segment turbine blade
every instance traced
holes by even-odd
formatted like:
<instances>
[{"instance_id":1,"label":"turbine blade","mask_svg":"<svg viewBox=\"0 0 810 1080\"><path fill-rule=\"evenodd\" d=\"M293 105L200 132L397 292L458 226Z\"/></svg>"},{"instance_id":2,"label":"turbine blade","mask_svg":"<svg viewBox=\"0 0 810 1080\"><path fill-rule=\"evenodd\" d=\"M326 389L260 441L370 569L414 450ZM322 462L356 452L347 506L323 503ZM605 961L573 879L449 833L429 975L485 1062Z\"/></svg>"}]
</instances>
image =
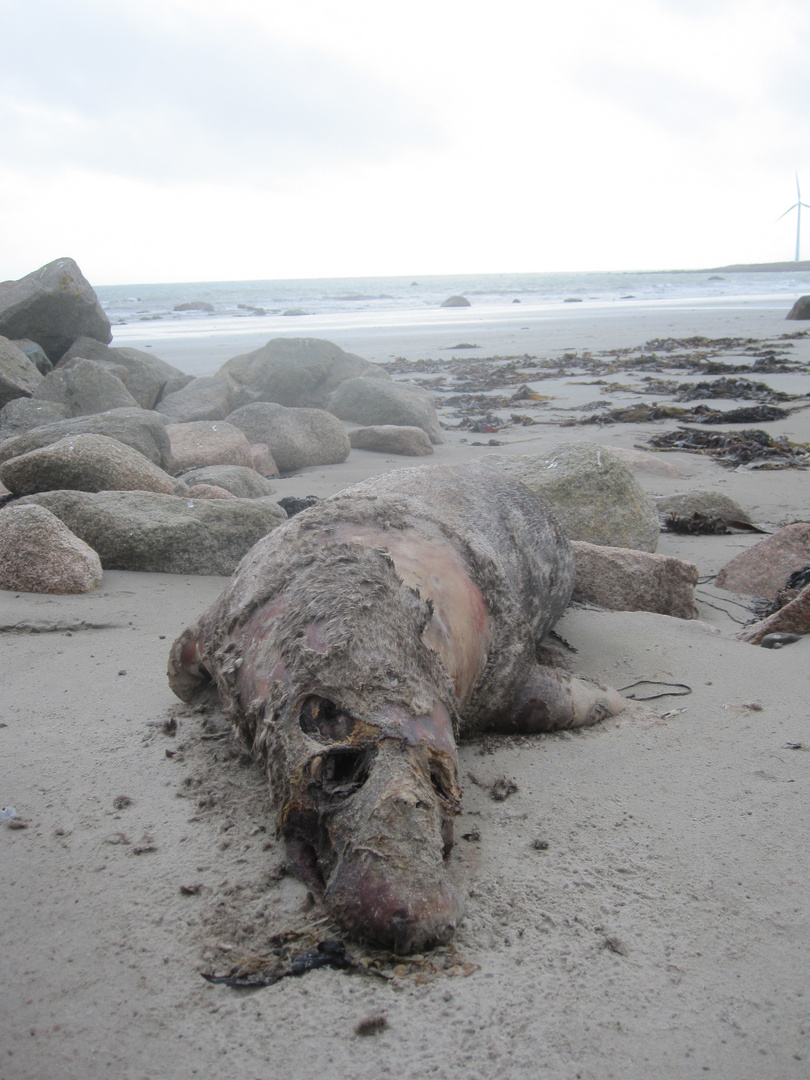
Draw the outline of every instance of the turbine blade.
<instances>
[{"instance_id":1,"label":"turbine blade","mask_svg":"<svg viewBox=\"0 0 810 1080\"><path fill-rule=\"evenodd\" d=\"M796 209L799 204L793 204L793 205L775 220L780 220L794 209ZM806 203L802 205L807 205Z\"/></svg>"}]
</instances>

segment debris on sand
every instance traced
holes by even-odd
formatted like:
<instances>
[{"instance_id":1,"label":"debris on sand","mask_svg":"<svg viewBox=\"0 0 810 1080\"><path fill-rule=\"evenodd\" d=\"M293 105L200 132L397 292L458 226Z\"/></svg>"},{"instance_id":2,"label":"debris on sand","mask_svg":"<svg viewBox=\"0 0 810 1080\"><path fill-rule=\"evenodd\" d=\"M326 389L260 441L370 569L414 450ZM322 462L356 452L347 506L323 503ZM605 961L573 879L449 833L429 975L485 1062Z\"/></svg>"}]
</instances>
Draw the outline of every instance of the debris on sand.
<instances>
[{"instance_id":1,"label":"debris on sand","mask_svg":"<svg viewBox=\"0 0 810 1080\"><path fill-rule=\"evenodd\" d=\"M467 977L479 969L478 965L465 960L453 945L436 947L421 954L401 956L386 950L365 948L360 956L351 956L344 942L336 938L316 940L317 932L293 931L272 936L270 951L245 957L224 975L201 974L210 983L241 989L271 986L286 977L300 976L318 968L329 967L341 971L380 978L388 981L406 978L421 986L441 975L448 977Z\"/></svg>"},{"instance_id":2,"label":"debris on sand","mask_svg":"<svg viewBox=\"0 0 810 1080\"><path fill-rule=\"evenodd\" d=\"M600 411L576 422L580 424L633 423L642 423L668 419L674 419L686 423L716 424L727 423L761 423L784 419L790 415L790 411L773 405L762 404L723 411L712 409L702 404L691 411L672 406L642 403L638 405L612 409L600 408Z\"/></svg>"},{"instance_id":3,"label":"debris on sand","mask_svg":"<svg viewBox=\"0 0 810 1080\"><path fill-rule=\"evenodd\" d=\"M648 441L647 447L661 451L678 451L704 454L714 457L719 463L732 468L742 466L753 469L807 468L810 463L810 444L794 443L783 437L773 437L761 429L746 429L736 432L711 432L688 428L679 428L672 431L653 436Z\"/></svg>"},{"instance_id":4,"label":"debris on sand","mask_svg":"<svg viewBox=\"0 0 810 1080\"><path fill-rule=\"evenodd\" d=\"M664 530L680 534L704 535L719 534L727 534L731 531L722 518L716 515L711 515L696 511L689 515L679 515L673 512L664 519Z\"/></svg>"},{"instance_id":5,"label":"debris on sand","mask_svg":"<svg viewBox=\"0 0 810 1080\"><path fill-rule=\"evenodd\" d=\"M738 377L722 376L711 382L704 381L682 384L676 396L676 400L685 401L713 398L722 398L732 400L752 400L761 403L782 402L795 399L795 395L775 390L765 383Z\"/></svg>"}]
</instances>

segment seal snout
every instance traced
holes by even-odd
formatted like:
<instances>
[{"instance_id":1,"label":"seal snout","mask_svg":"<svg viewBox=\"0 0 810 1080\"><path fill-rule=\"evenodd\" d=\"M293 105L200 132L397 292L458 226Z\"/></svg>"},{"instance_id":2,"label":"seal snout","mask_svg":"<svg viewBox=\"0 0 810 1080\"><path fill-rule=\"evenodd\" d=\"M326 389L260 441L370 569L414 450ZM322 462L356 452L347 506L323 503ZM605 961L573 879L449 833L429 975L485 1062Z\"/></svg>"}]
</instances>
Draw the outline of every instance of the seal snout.
<instances>
[{"instance_id":1,"label":"seal snout","mask_svg":"<svg viewBox=\"0 0 810 1080\"><path fill-rule=\"evenodd\" d=\"M329 911L348 929L398 952L414 951L430 945L449 942L463 913L459 895L448 880L446 858L452 843L452 821L457 805L453 797L454 773L424 746L406 746L391 740L381 740L360 784L330 815L328 828L331 850L323 895Z\"/></svg>"},{"instance_id":2,"label":"seal snout","mask_svg":"<svg viewBox=\"0 0 810 1080\"><path fill-rule=\"evenodd\" d=\"M359 852L357 857L341 864L330 880L325 897L328 907L344 926L362 936L398 953L407 953L450 942L463 913L461 901L455 890L446 881L418 882L411 876L392 875L390 868L363 857Z\"/></svg>"}]
</instances>

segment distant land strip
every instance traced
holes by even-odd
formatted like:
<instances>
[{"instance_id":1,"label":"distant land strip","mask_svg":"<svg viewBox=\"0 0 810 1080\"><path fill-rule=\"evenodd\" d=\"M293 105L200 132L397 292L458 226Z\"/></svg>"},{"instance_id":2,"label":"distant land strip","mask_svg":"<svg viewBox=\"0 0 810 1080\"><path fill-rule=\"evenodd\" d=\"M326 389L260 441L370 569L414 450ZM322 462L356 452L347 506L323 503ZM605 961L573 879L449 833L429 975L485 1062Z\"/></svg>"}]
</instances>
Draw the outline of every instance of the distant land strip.
<instances>
[{"instance_id":1,"label":"distant land strip","mask_svg":"<svg viewBox=\"0 0 810 1080\"><path fill-rule=\"evenodd\" d=\"M739 272L779 272L802 271L810 271L810 261L787 261L783 262L748 264L737 264L720 267L710 268L704 272L711 273L726 272L730 273Z\"/></svg>"}]
</instances>

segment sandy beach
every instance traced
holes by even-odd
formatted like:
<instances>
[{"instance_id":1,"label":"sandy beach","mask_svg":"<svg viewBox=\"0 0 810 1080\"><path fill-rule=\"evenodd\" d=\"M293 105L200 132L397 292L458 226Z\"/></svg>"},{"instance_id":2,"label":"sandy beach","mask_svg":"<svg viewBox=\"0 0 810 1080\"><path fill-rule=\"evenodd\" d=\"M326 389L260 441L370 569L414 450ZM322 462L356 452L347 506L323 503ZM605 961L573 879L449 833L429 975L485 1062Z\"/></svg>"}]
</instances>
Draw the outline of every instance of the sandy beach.
<instances>
[{"instance_id":1,"label":"sandy beach","mask_svg":"<svg viewBox=\"0 0 810 1080\"><path fill-rule=\"evenodd\" d=\"M576 648L575 669L619 688L643 680L687 684L691 694L638 703L594 729L548 736L485 739L460 748L464 801L454 856L469 899L449 971L432 974L428 956L389 980L325 969L254 991L209 985L200 977L265 949L272 934L315 922L304 885L285 873L264 778L212 714L184 706L170 693L165 674L170 643L220 592L228 579L107 571L97 592L71 597L0 593L4 655L0 731L0 805L14 806L27 828L0 826L3 976L0 992L0 1080L149 1080L226 1075L237 1078L548 1078L552 1080L667 1080L705 1076L734 1080L799 1080L810 1070L810 708L810 636L780 650L756 648L733 637L750 615L751 598L717 589L713 577L732 556L763 539L760 532L702 536L662 533L658 550L698 565L697 619L573 606L556 629ZM810 364L810 337L783 340L808 325L785 321L786 308L752 303L738 307L641 305L486 320L463 310L409 329L286 320L284 334L325 337L373 362L575 354L597 356L664 338L749 338L786 345L795 361ZM571 426L603 392L593 373L530 383L549 399L532 413L535 423L489 434L449 428L430 462L463 462L487 454L541 454L564 442L585 440L630 451L677 424L672 420ZM810 471L727 469L705 455L674 451L643 460L635 474L650 495L714 489L736 500L765 530L810 518ZM205 375L274 335L196 333L151 339L144 327L120 327L112 344L145 347L186 371ZM313 468L274 482L279 497L330 494L369 475L414 464L411 459L353 449L345 464ZM755 426L797 442L810 442L809 401L795 400L789 417ZM626 372L609 399L615 407L640 399L641 376ZM755 376L794 395L810 392L807 373ZM492 801L487 789L500 776L517 785L506 801ZM381 1016L387 1022L370 1038L356 1034L358 1024ZM717 359L739 358L741 349L729 344Z\"/></svg>"}]
</instances>

